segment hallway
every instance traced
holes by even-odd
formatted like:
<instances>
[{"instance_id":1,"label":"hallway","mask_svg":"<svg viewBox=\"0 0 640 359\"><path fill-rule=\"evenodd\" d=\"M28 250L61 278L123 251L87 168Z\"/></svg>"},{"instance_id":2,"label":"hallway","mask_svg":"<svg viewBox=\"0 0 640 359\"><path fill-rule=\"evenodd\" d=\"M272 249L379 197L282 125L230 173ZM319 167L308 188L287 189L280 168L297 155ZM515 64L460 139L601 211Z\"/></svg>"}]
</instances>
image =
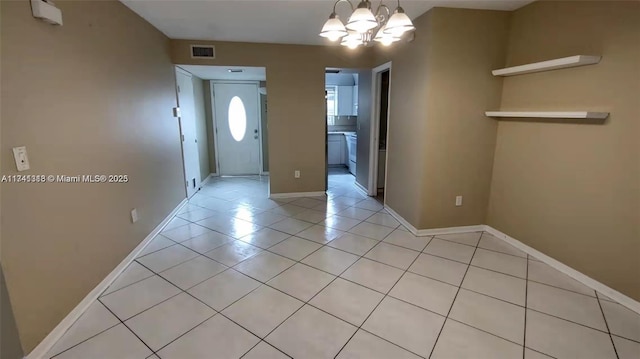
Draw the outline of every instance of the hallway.
<instances>
[{"instance_id":1,"label":"hallway","mask_svg":"<svg viewBox=\"0 0 640 359\"><path fill-rule=\"evenodd\" d=\"M523 358L561 357L582 358L617 358L629 358L640 345L640 316L485 232L416 237L404 229L376 200L366 197L341 176L330 176L328 197L267 200L268 177L216 178L207 184L72 327L48 354L57 358L288 358L446 358Z\"/></svg>"}]
</instances>

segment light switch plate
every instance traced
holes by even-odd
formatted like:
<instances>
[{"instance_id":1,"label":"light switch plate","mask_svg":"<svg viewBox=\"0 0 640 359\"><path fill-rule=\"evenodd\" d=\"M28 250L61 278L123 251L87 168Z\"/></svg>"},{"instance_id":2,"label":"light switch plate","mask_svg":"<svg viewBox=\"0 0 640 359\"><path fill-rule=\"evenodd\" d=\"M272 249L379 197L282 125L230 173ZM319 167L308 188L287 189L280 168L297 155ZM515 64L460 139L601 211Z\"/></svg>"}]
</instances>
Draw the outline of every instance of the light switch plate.
<instances>
[{"instance_id":1,"label":"light switch plate","mask_svg":"<svg viewBox=\"0 0 640 359\"><path fill-rule=\"evenodd\" d=\"M13 150L14 157L16 164L17 170L19 171L23 171L31 169L29 163L28 159L27 152L25 145L20 147L14 147Z\"/></svg>"},{"instance_id":2,"label":"light switch plate","mask_svg":"<svg viewBox=\"0 0 640 359\"><path fill-rule=\"evenodd\" d=\"M137 209L135 208L131 210L131 219L132 223L136 223L139 219L137 211Z\"/></svg>"},{"instance_id":3,"label":"light switch plate","mask_svg":"<svg viewBox=\"0 0 640 359\"><path fill-rule=\"evenodd\" d=\"M462 201L463 197L461 196L456 196L456 198L455 205L458 206L462 206Z\"/></svg>"}]
</instances>

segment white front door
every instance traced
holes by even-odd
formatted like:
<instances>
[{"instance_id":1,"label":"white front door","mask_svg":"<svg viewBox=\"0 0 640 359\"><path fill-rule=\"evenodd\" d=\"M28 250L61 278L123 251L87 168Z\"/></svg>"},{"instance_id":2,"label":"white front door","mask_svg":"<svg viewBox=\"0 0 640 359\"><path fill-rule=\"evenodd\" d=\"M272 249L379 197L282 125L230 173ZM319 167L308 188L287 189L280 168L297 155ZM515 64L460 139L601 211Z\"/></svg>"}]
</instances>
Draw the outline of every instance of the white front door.
<instances>
[{"instance_id":1,"label":"white front door","mask_svg":"<svg viewBox=\"0 0 640 359\"><path fill-rule=\"evenodd\" d=\"M176 68L176 73L178 98L178 102L180 110L180 126L184 169L187 195L188 198L195 194L200 187L201 180L198 149L196 133L195 112L193 85L192 79L190 74L180 69Z\"/></svg>"},{"instance_id":2,"label":"white front door","mask_svg":"<svg viewBox=\"0 0 640 359\"><path fill-rule=\"evenodd\" d=\"M259 98L258 85L253 83L214 83L213 86L218 146L217 144L220 175L255 175L260 174L260 155Z\"/></svg>"}]
</instances>

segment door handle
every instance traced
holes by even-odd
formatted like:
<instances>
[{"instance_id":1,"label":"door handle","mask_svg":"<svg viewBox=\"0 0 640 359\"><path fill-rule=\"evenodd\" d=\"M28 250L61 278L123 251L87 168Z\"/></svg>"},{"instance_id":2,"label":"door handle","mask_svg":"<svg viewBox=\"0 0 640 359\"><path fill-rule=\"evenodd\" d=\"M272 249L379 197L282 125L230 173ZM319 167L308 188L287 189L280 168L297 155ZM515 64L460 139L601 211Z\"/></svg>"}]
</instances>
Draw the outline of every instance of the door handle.
<instances>
[{"instance_id":1,"label":"door handle","mask_svg":"<svg viewBox=\"0 0 640 359\"><path fill-rule=\"evenodd\" d=\"M258 132L258 130L256 129L254 129L254 134L257 134Z\"/></svg>"},{"instance_id":2,"label":"door handle","mask_svg":"<svg viewBox=\"0 0 640 359\"><path fill-rule=\"evenodd\" d=\"M258 136L256 135L255 134L254 139L258 139Z\"/></svg>"}]
</instances>

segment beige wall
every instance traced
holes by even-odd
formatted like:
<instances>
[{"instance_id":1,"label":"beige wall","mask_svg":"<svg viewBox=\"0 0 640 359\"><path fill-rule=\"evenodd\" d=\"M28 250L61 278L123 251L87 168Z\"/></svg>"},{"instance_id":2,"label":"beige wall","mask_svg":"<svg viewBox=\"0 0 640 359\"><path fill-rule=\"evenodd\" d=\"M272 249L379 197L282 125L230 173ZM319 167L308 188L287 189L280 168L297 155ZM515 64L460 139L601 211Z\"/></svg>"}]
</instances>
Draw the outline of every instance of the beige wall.
<instances>
[{"instance_id":1,"label":"beige wall","mask_svg":"<svg viewBox=\"0 0 640 359\"><path fill-rule=\"evenodd\" d=\"M55 27L32 18L29 1L2 1L1 40L1 113L2 175L16 174L11 152L11 147L24 145L28 147L31 170L23 174L128 174L130 181L126 184L2 184L2 264L23 348L28 352L41 340L185 197L178 126L171 109L176 103L174 70L169 54L169 41L165 36L117 1L55 1L63 14L65 26ZM130 223L130 209L138 207L140 222Z\"/></svg>"},{"instance_id":2,"label":"beige wall","mask_svg":"<svg viewBox=\"0 0 640 359\"><path fill-rule=\"evenodd\" d=\"M14 316L3 273L2 267L0 264L0 348L0 358L5 359L16 359L23 358L23 352L16 325Z\"/></svg>"},{"instance_id":3,"label":"beige wall","mask_svg":"<svg viewBox=\"0 0 640 359\"><path fill-rule=\"evenodd\" d=\"M245 66L266 67L269 108L269 164L271 193L308 192L325 191L325 165L325 112L324 87L326 67L366 68L371 67L368 48L353 51L340 47L289 45L171 40L173 63L180 64ZM189 44L214 44L216 48L216 60L191 59ZM293 175L295 170L301 170L301 178L295 179Z\"/></svg>"},{"instance_id":4,"label":"beige wall","mask_svg":"<svg viewBox=\"0 0 640 359\"><path fill-rule=\"evenodd\" d=\"M636 2L537 2L513 13L509 43L508 66L579 54L603 55L601 63L597 65L505 78L501 108L519 110L590 110L611 112L610 117L603 125L554 123L541 123L534 121L499 121L498 138L488 219L488 224L588 275L638 300L640 295L640 141L640 3Z\"/></svg>"},{"instance_id":5,"label":"beige wall","mask_svg":"<svg viewBox=\"0 0 640 359\"><path fill-rule=\"evenodd\" d=\"M495 121L484 116L484 110L499 106L502 82L491 75L491 69L502 66L504 62L509 12L439 8L435 8L415 20L416 36L413 42L397 45L397 49L379 51L377 62L392 61L386 196L386 203L418 229L436 228L480 224L485 220L488 201L497 125ZM463 207L455 207L455 195L463 195Z\"/></svg>"},{"instance_id":6,"label":"beige wall","mask_svg":"<svg viewBox=\"0 0 640 359\"><path fill-rule=\"evenodd\" d=\"M198 145L199 163L201 176L200 180L203 181L208 177L211 172L210 170L209 151L209 145L207 123L207 118L205 110L205 82L197 76L192 75L192 79L194 96L194 103L196 127L196 137Z\"/></svg>"}]
</instances>

